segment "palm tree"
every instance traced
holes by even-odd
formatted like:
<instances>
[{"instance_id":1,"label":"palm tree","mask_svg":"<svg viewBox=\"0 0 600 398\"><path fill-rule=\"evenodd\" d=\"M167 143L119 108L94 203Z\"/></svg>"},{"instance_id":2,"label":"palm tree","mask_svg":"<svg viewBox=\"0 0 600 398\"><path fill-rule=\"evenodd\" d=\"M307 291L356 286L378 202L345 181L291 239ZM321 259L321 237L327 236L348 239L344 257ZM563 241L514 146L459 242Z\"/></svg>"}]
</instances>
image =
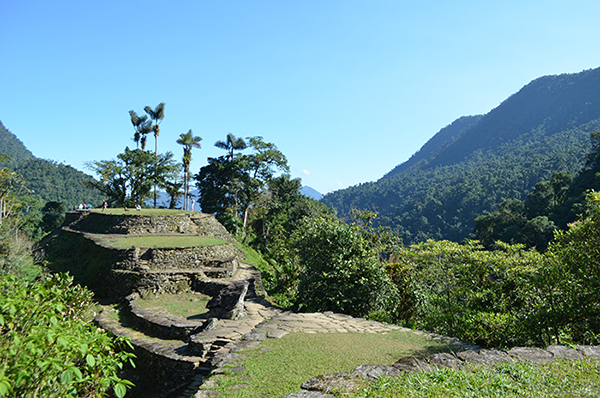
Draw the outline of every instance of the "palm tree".
<instances>
[{"instance_id":1,"label":"palm tree","mask_svg":"<svg viewBox=\"0 0 600 398\"><path fill-rule=\"evenodd\" d=\"M146 141L146 137L152 129L151 121L148 120L148 116L140 116L134 111L130 109L129 113L131 121L135 131L133 140L136 142L136 148L139 149L139 145L141 141L142 149L145 149Z\"/></svg>"},{"instance_id":2,"label":"palm tree","mask_svg":"<svg viewBox=\"0 0 600 398\"><path fill-rule=\"evenodd\" d=\"M230 161L233 160L234 154L234 150L242 150L247 148L247 144L242 137L236 138L232 133L228 133L227 137L225 142L220 140L215 143L215 146L221 149L228 151L227 157Z\"/></svg>"},{"instance_id":3,"label":"palm tree","mask_svg":"<svg viewBox=\"0 0 600 398\"><path fill-rule=\"evenodd\" d=\"M198 136L193 136L191 128L188 133L180 134L180 137L177 141L177 143L184 146L183 162L184 168L184 210L188 210L189 186L189 167L191 160L192 152L192 148L201 148L199 142L203 139Z\"/></svg>"},{"instance_id":4,"label":"palm tree","mask_svg":"<svg viewBox=\"0 0 600 398\"><path fill-rule=\"evenodd\" d=\"M155 144L155 157L157 154L157 140L160 133L159 124L164 118L164 113L165 103L161 101L154 110L149 106L145 106L144 110L150 118L154 123L152 126L152 131L154 132Z\"/></svg>"},{"instance_id":5,"label":"palm tree","mask_svg":"<svg viewBox=\"0 0 600 398\"><path fill-rule=\"evenodd\" d=\"M160 133L159 124L164 118L164 113L165 103L161 101L154 110L149 106L145 106L144 110L150 118L154 123L152 126L152 131L154 132L155 144L155 156L157 156L157 140ZM157 187L155 183L154 188L154 208L156 208L157 196Z\"/></svg>"}]
</instances>

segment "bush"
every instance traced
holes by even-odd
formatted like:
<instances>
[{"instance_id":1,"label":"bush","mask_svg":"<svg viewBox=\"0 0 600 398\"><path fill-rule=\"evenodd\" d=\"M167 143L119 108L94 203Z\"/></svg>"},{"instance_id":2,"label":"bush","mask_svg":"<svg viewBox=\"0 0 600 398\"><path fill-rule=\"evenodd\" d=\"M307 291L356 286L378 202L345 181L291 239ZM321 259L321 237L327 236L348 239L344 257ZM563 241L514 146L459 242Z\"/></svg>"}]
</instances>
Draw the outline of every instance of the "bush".
<instances>
[{"instance_id":1,"label":"bush","mask_svg":"<svg viewBox=\"0 0 600 398\"><path fill-rule=\"evenodd\" d=\"M542 255L532 250L524 250L523 246L498 243L503 250L491 252L484 250L482 246L473 241L462 244L446 241L430 241L405 248L393 265L387 266L392 278L406 298L404 302L413 305L403 307L404 323L426 330L458 338L485 346L511 346L539 341L540 330L532 327L528 320L539 301L538 294L533 283L535 273L542 264Z\"/></svg>"},{"instance_id":2,"label":"bush","mask_svg":"<svg viewBox=\"0 0 600 398\"><path fill-rule=\"evenodd\" d=\"M396 290L386 273L375 252L369 248L369 244L357 230L335 218L322 218L306 219L294 235L293 244L297 252L300 266L297 302L308 311L334 311L356 316L364 316L377 313L382 310L389 311L397 299Z\"/></svg>"},{"instance_id":3,"label":"bush","mask_svg":"<svg viewBox=\"0 0 600 398\"><path fill-rule=\"evenodd\" d=\"M72 284L72 278L64 274L55 274L38 283L22 282L9 275L0 275L0 396L44 397L89 396L105 395L111 389L117 397L122 398L132 383L121 379L116 375L126 361L132 363L133 354L116 349L129 342L124 338L114 339L86 319L92 299L91 293L86 289Z\"/></svg>"},{"instance_id":4,"label":"bush","mask_svg":"<svg viewBox=\"0 0 600 398\"><path fill-rule=\"evenodd\" d=\"M597 345L600 332L600 193L590 193L586 200L587 211L585 217L578 221L569 225L569 231L558 231L555 236L555 240L549 249L548 266L541 270L538 281L544 300L545 305L539 309L539 321L548 331L554 340L559 341L563 338L573 341Z\"/></svg>"}]
</instances>

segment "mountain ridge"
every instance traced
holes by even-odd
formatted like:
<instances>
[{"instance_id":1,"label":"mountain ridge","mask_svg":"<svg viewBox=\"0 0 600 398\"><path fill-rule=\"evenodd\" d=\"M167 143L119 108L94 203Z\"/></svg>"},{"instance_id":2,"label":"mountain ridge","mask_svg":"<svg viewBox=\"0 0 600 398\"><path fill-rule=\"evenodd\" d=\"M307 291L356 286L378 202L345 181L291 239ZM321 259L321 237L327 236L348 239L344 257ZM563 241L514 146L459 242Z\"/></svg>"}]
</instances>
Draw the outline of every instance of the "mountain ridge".
<instances>
[{"instance_id":1,"label":"mountain ridge","mask_svg":"<svg viewBox=\"0 0 600 398\"><path fill-rule=\"evenodd\" d=\"M504 199L523 199L536 183L550 178L553 172L566 171L574 174L581 169L590 146L589 133L600 129L600 67L578 73L541 77L530 82L485 115L461 117L442 129L407 161L398 165L375 182L366 183L329 193L323 197L322 202L336 209L342 217L349 215L352 209L376 209L379 213L377 224L389 226L410 244L431 238L460 241L472 234L475 217L492 210Z\"/></svg>"}]
</instances>

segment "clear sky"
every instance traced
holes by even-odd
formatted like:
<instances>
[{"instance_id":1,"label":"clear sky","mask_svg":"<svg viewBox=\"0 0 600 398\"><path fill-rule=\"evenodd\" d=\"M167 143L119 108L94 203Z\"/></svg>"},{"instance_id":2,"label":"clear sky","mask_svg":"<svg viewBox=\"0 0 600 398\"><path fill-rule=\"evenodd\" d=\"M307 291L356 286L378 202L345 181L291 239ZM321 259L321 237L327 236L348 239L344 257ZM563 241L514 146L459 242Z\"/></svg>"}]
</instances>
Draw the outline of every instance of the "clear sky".
<instances>
[{"instance_id":1,"label":"clear sky","mask_svg":"<svg viewBox=\"0 0 600 398\"><path fill-rule=\"evenodd\" d=\"M287 156L293 177L302 177L303 183L323 193L378 179L410 156L438 131L460 116L486 113L535 78L549 74L574 73L600 66L600 1L509 1L313 0L182 0L164 1L62 0L44 1L0 0L0 119L36 156L67 164L89 173L83 166L85 161L114 159L126 146L135 147L128 110L143 113L144 106L167 103L158 144L160 152L171 151L180 160L183 148L175 143L180 134L191 130L203 138L202 149L193 151L192 172L197 172L207 159L224 153L213 146L230 132L240 137L259 136L274 144Z\"/></svg>"}]
</instances>

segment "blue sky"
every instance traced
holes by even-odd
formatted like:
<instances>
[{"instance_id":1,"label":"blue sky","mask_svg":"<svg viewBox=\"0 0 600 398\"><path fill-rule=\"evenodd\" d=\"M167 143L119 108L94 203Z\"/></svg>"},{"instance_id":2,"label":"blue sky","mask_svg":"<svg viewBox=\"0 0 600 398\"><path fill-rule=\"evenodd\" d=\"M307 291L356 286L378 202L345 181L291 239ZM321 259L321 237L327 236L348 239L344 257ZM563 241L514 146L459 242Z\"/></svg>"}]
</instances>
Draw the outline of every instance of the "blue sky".
<instances>
[{"instance_id":1,"label":"blue sky","mask_svg":"<svg viewBox=\"0 0 600 398\"><path fill-rule=\"evenodd\" d=\"M309 0L297 1L271 0L77 1L0 0L0 120L38 157L69 164L85 172L85 161L112 159L127 146L135 147L128 111L166 102L165 118L160 130L159 151L172 151L179 160L183 149L174 141L189 130L203 138L202 149L193 152L192 171L197 172L207 159L223 153L213 145L230 132L240 137L259 136L274 144L287 156L292 176L323 193L380 178L415 152L438 131L460 116L486 113L535 78L549 74L574 73L600 66L600 1L491 1Z\"/></svg>"}]
</instances>

